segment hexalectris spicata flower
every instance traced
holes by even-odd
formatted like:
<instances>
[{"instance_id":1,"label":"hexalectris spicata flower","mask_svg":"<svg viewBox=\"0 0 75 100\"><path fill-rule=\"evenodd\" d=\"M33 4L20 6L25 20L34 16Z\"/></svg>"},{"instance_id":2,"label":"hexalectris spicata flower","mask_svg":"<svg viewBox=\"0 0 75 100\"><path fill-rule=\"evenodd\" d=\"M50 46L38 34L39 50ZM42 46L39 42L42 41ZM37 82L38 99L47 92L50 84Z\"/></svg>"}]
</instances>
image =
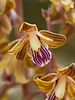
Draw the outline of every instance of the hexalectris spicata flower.
<instances>
[{"instance_id":1,"label":"hexalectris spicata flower","mask_svg":"<svg viewBox=\"0 0 75 100\"><path fill-rule=\"evenodd\" d=\"M15 8L16 5L15 4L14 0L0 0L0 15L4 14L8 12L13 8Z\"/></svg>"},{"instance_id":2,"label":"hexalectris spicata flower","mask_svg":"<svg viewBox=\"0 0 75 100\"><path fill-rule=\"evenodd\" d=\"M33 25L25 22L21 24L20 30L21 32L25 32L26 34L22 37L24 38L15 41L9 44L9 48L11 48L9 51L10 54L15 54L17 59L24 60L26 60L26 56L29 55L31 58L32 56L32 61L38 66L42 67L48 63L49 61L50 63L51 57L51 53L48 49L48 45L50 48L57 48L64 44L66 39L66 38L65 36L61 34L57 34L44 30L38 31L37 26L35 24Z\"/></svg>"},{"instance_id":3,"label":"hexalectris spicata flower","mask_svg":"<svg viewBox=\"0 0 75 100\"><path fill-rule=\"evenodd\" d=\"M5 37L11 32L12 28L11 22L9 16L8 17L9 14L8 13L12 10L10 9L14 9L16 5L15 4L14 0L0 0L0 39L1 39Z\"/></svg>"},{"instance_id":4,"label":"hexalectris spicata flower","mask_svg":"<svg viewBox=\"0 0 75 100\"><path fill-rule=\"evenodd\" d=\"M6 71L3 74L5 74L5 75L3 75L4 80L7 79L9 80L11 76L15 76L16 80L19 82L23 84L28 83L29 82L29 79L26 78L26 76L25 76L25 62L21 60L16 59L15 55L12 56L13 55L7 54L3 56L3 58L0 60L0 69L1 71L3 70L3 71ZM7 58L9 58L7 59ZM6 73L6 74L5 73Z\"/></svg>"},{"instance_id":5,"label":"hexalectris spicata flower","mask_svg":"<svg viewBox=\"0 0 75 100\"><path fill-rule=\"evenodd\" d=\"M34 78L34 80L37 84L40 89L45 92L49 92L47 94L47 99L45 100L72 100L70 99L75 97L75 82L73 78L75 78L75 64L74 63L69 66L65 68L61 69L57 71L57 75L56 73L51 73L43 77L42 78L39 74L38 76Z\"/></svg>"},{"instance_id":6,"label":"hexalectris spicata flower","mask_svg":"<svg viewBox=\"0 0 75 100\"><path fill-rule=\"evenodd\" d=\"M57 11L57 12L62 13L67 12L71 9L74 8L74 2L71 0L50 0L53 4L55 8Z\"/></svg>"}]
</instances>

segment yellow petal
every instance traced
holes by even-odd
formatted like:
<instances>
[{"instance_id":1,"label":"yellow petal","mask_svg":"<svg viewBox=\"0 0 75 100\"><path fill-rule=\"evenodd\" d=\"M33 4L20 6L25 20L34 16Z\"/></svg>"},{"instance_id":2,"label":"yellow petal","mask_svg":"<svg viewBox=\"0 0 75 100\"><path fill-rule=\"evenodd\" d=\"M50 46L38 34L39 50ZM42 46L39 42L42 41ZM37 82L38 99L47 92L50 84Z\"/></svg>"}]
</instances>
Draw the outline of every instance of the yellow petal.
<instances>
[{"instance_id":1,"label":"yellow petal","mask_svg":"<svg viewBox=\"0 0 75 100\"><path fill-rule=\"evenodd\" d=\"M64 96L66 88L66 77L62 75L58 80L58 82L55 88L55 94L58 99L61 100Z\"/></svg>"},{"instance_id":2,"label":"yellow petal","mask_svg":"<svg viewBox=\"0 0 75 100\"><path fill-rule=\"evenodd\" d=\"M7 57L11 58L8 60L10 61L8 61L6 66L7 66L6 70L5 68L7 75L9 75L9 76L13 74L15 69L16 63L16 58L13 54L13 56L8 54Z\"/></svg>"},{"instance_id":3,"label":"yellow petal","mask_svg":"<svg viewBox=\"0 0 75 100\"><path fill-rule=\"evenodd\" d=\"M57 78L55 80L51 80L57 75L54 73L50 74L46 75L48 76L42 77L40 79L40 75L34 78L34 80L37 84L40 89L45 92L47 92L51 90L54 84L54 82Z\"/></svg>"},{"instance_id":4,"label":"yellow petal","mask_svg":"<svg viewBox=\"0 0 75 100\"><path fill-rule=\"evenodd\" d=\"M7 63L9 58L7 60L7 56L6 54L3 58L3 55L1 60L0 58L0 70L2 70L7 67ZM1 59L1 54L0 57Z\"/></svg>"},{"instance_id":5,"label":"yellow petal","mask_svg":"<svg viewBox=\"0 0 75 100\"><path fill-rule=\"evenodd\" d=\"M56 9L58 12L62 13L62 11L68 12L70 9L74 8L74 2L71 0L50 0L54 5Z\"/></svg>"},{"instance_id":6,"label":"yellow petal","mask_svg":"<svg viewBox=\"0 0 75 100\"><path fill-rule=\"evenodd\" d=\"M14 0L0 0L0 15L1 15L8 12L12 9L15 8L16 5L15 4Z\"/></svg>"},{"instance_id":7,"label":"yellow petal","mask_svg":"<svg viewBox=\"0 0 75 100\"><path fill-rule=\"evenodd\" d=\"M70 77L66 77L68 78L68 82L72 87L75 91L75 81Z\"/></svg>"},{"instance_id":8,"label":"yellow petal","mask_svg":"<svg viewBox=\"0 0 75 100\"><path fill-rule=\"evenodd\" d=\"M37 36L35 36L37 35L33 33L29 35L30 44L33 51L38 51L39 48L41 48L41 44Z\"/></svg>"},{"instance_id":9,"label":"yellow petal","mask_svg":"<svg viewBox=\"0 0 75 100\"><path fill-rule=\"evenodd\" d=\"M0 40L0 54L5 54L8 50L8 46L7 48L8 42L8 40L4 38Z\"/></svg>"},{"instance_id":10,"label":"yellow petal","mask_svg":"<svg viewBox=\"0 0 75 100\"><path fill-rule=\"evenodd\" d=\"M40 32L42 35L38 34L48 44L50 48L57 48L61 46L65 43L66 40L66 37L63 35L62 34L56 34L56 33L49 32L50 31L42 30ZM42 35L43 35L43 36Z\"/></svg>"},{"instance_id":11,"label":"yellow petal","mask_svg":"<svg viewBox=\"0 0 75 100\"><path fill-rule=\"evenodd\" d=\"M46 92L50 91L50 88L51 90L53 86L53 82L49 83L51 82L47 82L40 80L42 79L36 78L36 82L38 86L42 91Z\"/></svg>"},{"instance_id":12,"label":"yellow petal","mask_svg":"<svg viewBox=\"0 0 75 100\"><path fill-rule=\"evenodd\" d=\"M8 52L11 54L16 54L22 49L24 45L27 41L28 39L28 35L24 35L26 36L23 36L22 40L21 38L20 40L13 48L12 45L18 41L18 40L10 43L8 47L10 47L8 48L12 47Z\"/></svg>"},{"instance_id":13,"label":"yellow petal","mask_svg":"<svg viewBox=\"0 0 75 100\"><path fill-rule=\"evenodd\" d=\"M51 5L52 17L57 17L55 16L59 15L56 10L55 6L53 5Z\"/></svg>"},{"instance_id":14,"label":"yellow petal","mask_svg":"<svg viewBox=\"0 0 75 100\"><path fill-rule=\"evenodd\" d=\"M7 91L5 91L1 97L0 95L0 100L8 100L9 99L9 95Z\"/></svg>"},{"instance_id":15,"label":"yellow petal","mask_svg":"<svg viewBox=\"0 0 75 100\"><path fill-rule=\"evenodd\" d=\"M26 60L28 55L27 54L27 43L25 43L21 50L16 54L16 58L20 60Z\"/></svg>"},{"instance_id":16,"label":"yellow petal","mask_svg":"<svg viewBox=\"0 0 75 100\"><path fill-rule=\"evenodd\" d=\"M65 1L61 0L61 4L62 3L64 8L65 8L66 11L69 11L69 9L74 8L74 2L71 0L69 0L69 3L67 0Z\"/></svg>"},{"instance_id":17,"label":"yellow petal","mask_svg":"<svg viewBox=\"0 0 75 100\"><path fill-rule=\"evenodd\" d=\"M4 15L0 16L0 30L1 34L9 34L11 32L12 28L12 26L10 20L7 15Z\"/></svg>"},{"instance_id":18,"label":"yellow petal","mask_svg":"<svg viewBox=\"0 0 75 100\"><path fill-rule=\"evenodd\" d=\"M9 67L10 64L12 60L11 57L12 59L11 55L7 54L1 57L3 58L0 60L0 70L2 70L8 67ZM8 58L8 59L7 60L7 58Z\"/></svg>"},{"instance_id":19,"label":"yellow petal","mask_svg":"<svg viewBox=\"0 0 75 100\"><path fill-rule=\"evenodd\" d=\"M64 18L66 22L72 25L75 23L75 10L73 9L69 10L68 12L64 14Z\"/></svg>"},{"instance_id":20,"label":"yellow petal","mask_svg":"<svg viewBox=\"0 0 75 100\"><path fill-rule=\"evenodd\" d=\"M16 39L18 40L15 40L8 44L8 46L9 50L15 46L20 40L21 39Z\"/></svg>"},{"instance_id":21,"label":"yellow petal","mask_svg":"<svg viewBox=\"0 0 75 100\"><path fill-rule=\"evenodd\" d=\"M40 78L44 81L54 81L58 79L58 78L57 74L53 73L51 73L45 76Z\"/></svg>"},{"instance_id":22,"label":"yellow petal","mask_svg":"<svg viewBox=\"0 0 75 100\"><path fill-rule=\"evenodd\" d=\"M36 25L34 24L30 24L26 22L23 22L19 30L19 31L27 33L37 31L38 30Z\"/></svg>"},{"instance_id":23,"label":"yellow petal","mask_svg":"<svg viewBox=\"0 0 75 100\"><path fill-rule=\"evenodd\" d=\"M17 62L15 70L15 76L18 81L23 84L30 82L28 81L30 80L26 79L25 74L25 70L23 61L19 60L17 60Z\"/></svg>"},{"instance_id":24,"label":"yellow petal","mask_svg":"<svg viewBox=\"0 0 75 100\"><path fill-rule=\"evenodd\" d=\"M33 68L34 65L35 67L35 65L32 60L31 57L30 58L27 54L26 60L24 62L25 67ZM35 69L34 68L34 70L35 70Z\"/></svg>"},{"instance_id":25,"label":"yellow petal","mask_svg":"<svg viewBox=\"0 0 75 100\"><path fill-rule=\"evenodd\" d=\"M68 90L67 90L69 94L70 98L74 98L75 96L75 90L72 88L73 87L68 84Z\"/></svg>"},{"instance_id":26,"label":"yellow petal","mask_svg":"<svg viewBox=\"0 0 75 100\"><path fill-rule=\"evenodd\" d=\"M67 90L69 94L70 98L74 98L75 96L75 82L72 78L68 77L68 85Z\"/></svg>"},{"instance_id":27,"label":"yellow petal","mask_svg":"<svg viewBox=\"0 0 75 100\"><path fill-rule=\"evenodd\" d=\"M60 72L73 78L75 77L75 64L73 62L71 65L65 68L57 70Z\"/></svg>"},{"instance_id":28,"label":"yellow petal","mask_svg":"<svg viewBox=\"0 0 75 100\"><path fill-rule=\"evenodd\" d=\"M6 61L5 64L3 59L1 62L0 60L0 70L2 70L6 68L7 66L6 67L7 63ZM6 60L6 59L5 58L5 60Z\"/></svg>"}]
</instances>

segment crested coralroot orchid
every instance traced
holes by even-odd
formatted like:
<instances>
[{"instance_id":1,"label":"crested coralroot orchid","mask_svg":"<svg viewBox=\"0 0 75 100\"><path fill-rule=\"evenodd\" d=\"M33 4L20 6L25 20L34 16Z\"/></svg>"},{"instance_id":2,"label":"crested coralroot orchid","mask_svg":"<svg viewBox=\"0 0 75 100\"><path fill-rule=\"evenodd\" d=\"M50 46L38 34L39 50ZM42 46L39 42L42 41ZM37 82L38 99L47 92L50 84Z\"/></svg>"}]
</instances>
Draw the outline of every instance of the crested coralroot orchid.
<instances>
[{"instance_id":1,"label":"crested coralroot orchid","mask_svg":"<svg viewBox=\"0 0 75 100\"><path fill-rule=\"evenodd\" d=\"M58 70L57 73L51 73L43 77L42 77L39 75L34 78L34 80L37 84L40 89L45 92L47 92L47 99L45 100L70 100L75 97L75 82L74 77L75 79L75 73L74 75L75 71L75 64L74 63L69 66L65 68L61 69Z\"/></svg>"},{"instance_id":2,"label":"crested coralroot orchid","mask_svg":"<svg viewBox=\"0 0 75 100\"><path fill-rule=\"evenodd\" d=\"M53 4L55 8L57 11L57 12L62 13L67 12L71 9L74 8L74 2L71 0L50 0Z\"/></svg>"},{"instance_id":3,"label":"crested coralroot orchid","mask_svg":"<svg viewBox=\"0 0 75 100\"><path fill-rule=\"evenodd\" d=\"M16 7L14 0L0 0L0 15L2 15L9 12L10 10Z\"/></svg>"},{"instance_id":4,"label":"crested coralroot orchid","mask_svg":"<svg viewBox=\"0 0 75 100\"><path fill-rule=\"evenodd\" d=\"M21 32L25 32L26 34L22 37L24 38L16 40L9 44L9 50L10 48L9 53L11 54L15 54L17 59L24 60L26 60L26 57L27 55L31 57L33 62L38 66L42 67L50 62L51 58L51 53L48 49L48 45L50 48L57 48L61 46L65 43L66 39L66 38L65 36L61 34L57 34L44 30L38 31L37 26L34 24L30 24L26 22L25 22L21 24L20 30Z\"/></svg>"},{"instance_id":5,"label":"crested coralroot orchid","mask_svg":"<svg viewBox=\"0 0 75 100\"><path fill-rule=\"evenodd\" d=\"M12 8L13 10L16 6L14 0L0 0L0 39L5 38L7 38L7 35L9 35L12 29L12 26L11 21L9 17L9 11L10 13Z\"/></svg>"},{"instance_id":6,"label":"crested coralroot orchid","mask_svg":"<svg viewBox=\"0 0 75 100\"><path fill-rule=\"evenodd\" d=\"M26 78L25 71L25 66L26 66L24 61L16 59L15 55L11 56L13 55L7 54L3 56L3 57L0 61L0 71L4 70L2 71L4 72L2 78L5 80L10 80L11 75L12 76L15 76L16 79L19 83L24 84L28 83L29 81L30 80ZM8 58L8 59L7 60L7 58Z\"/></svg>"}]
</instances>

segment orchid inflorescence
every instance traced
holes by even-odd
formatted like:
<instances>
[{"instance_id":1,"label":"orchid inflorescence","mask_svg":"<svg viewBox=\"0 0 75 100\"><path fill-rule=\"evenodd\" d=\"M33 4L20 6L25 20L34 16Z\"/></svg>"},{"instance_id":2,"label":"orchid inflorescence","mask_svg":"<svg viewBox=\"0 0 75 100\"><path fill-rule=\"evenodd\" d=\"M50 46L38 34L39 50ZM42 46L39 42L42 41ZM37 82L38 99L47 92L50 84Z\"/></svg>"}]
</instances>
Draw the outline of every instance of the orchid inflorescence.
<instances>
[{"instance_id":1,"label":"orchid inflorescence","mask_svg":"<svg viewBox=\"0 0 75 100\"><path fill-rule=\"evenodd\" d=\"M37 24L31 24L27 22L22 20L22 19L17 13L14 9L17 6L14 0L0 0L0 69L2 73L1 74L1 81L2 81L10 87L8 84L13 84L15 81L15 84L20 84L23 86L29 84L30 83L38 86L43 92L44 93L45 91L46 97L44 95L45 100L70 100L74 98L75 98L75 63L73 63L67 67L63 68L60 67L56 68L56 61L53 60L54 55L53 54L51 48L55 49L60 47L64 45L70 35L74 32L75 24L75 1L73 0L49 0L51 3L47 11L42 9L42 15L45 19L47 24L48 30L41 30L39 31L36 25ZM13 28L19 31L15 31L16 34L18 39L16 39L11 42L10 43L8 38ZM59 29L60 34L59 34L52 32L52 28L54 24L58 25L59 24L61 28ZM8 98L8 94L6 90L2 95L2 97L0 93L0 100L4 100L4 98ZM28 100L32 99L32 97L29 92L29 94L26 95L31 97L28 99L27 98L24 100ZM47 2L48 0L39 0L42 2ZM54 70L52 69L53 65L54 63ZM25 86L25 90L27 87ZM30 87L32 87L31 84ZM35 94L34 97L36 94L35 92ZM32 81L33 79L33 83Z\"/></svg>"}]
</instances>

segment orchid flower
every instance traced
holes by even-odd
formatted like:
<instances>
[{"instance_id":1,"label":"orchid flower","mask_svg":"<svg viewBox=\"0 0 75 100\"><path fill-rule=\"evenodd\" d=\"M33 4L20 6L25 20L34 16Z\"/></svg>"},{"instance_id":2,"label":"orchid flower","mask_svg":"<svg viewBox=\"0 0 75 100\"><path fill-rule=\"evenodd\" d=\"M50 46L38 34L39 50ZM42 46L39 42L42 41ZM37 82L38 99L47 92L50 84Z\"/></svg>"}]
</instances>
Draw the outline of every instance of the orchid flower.
<instances>
[{"instance_id":1,"label":"orchid flower","mask_svg":"<svg viewBox=\"0 0 75 100\"><path fill-rule=\"evenodd\" d=\"M26 34L21 38L23 39L18 39L10 43L9 46L10 50L9 51L10 54L15 54L17 59L24 60L26 60L26 57L27 55L32 58L32 61L38 66L42 67L49 63L51 59L51 53L48 49L48 47L53 48L57 48L61 46L65 43L66 39L66 37L64 35L60 34L53 33L45 30L38 31L37 26L34 24L30 24L26 22L25 22L21 24L20 30L21 32L25 32Z\"/></svg>"},{"instance_id":2,"label":"orchid flower","mask_svg":"<svg viewBox=\"0 0 75 100\"><path fill-rule=\"evenodd\" d=\"M70 100L75 97L75 79L74 81L75 75L75 64L74 63L69 66L65 68L61 69L58 70L57 73L51 73L43 77L42 77L39 75L37 75L34 79L34 80L38 86L42 91L47 93L47 99L45 100Z\"/></svg>"}]
</instances>

